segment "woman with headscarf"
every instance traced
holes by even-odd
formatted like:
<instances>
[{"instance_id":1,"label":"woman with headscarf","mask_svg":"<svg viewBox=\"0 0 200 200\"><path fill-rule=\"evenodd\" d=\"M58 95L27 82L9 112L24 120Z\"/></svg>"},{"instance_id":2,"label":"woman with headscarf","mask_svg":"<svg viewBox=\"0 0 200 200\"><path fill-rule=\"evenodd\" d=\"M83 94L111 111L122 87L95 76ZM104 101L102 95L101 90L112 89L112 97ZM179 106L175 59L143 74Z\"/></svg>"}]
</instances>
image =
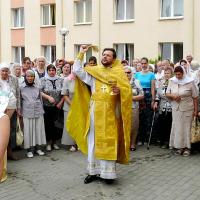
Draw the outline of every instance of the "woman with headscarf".
<instances>
[{"instance_id":1,"label":"woman with headscarf","mask_svg":"<svg viewBox=\"0 0 200 200\"><path fill-rule=\"evenodd\" d=\"M67 118L71 103L74 93L75 81L76 77L75 74L71 73L68 77L64 79L63 86L61 94L63 95L65 101L64 102L63 111L64 109L64 125L62 137L61 143L64 145L70 146L70 151L73 152L77 150L77 147L75 142L71 137L66 129L66 122ZM70 70L71 72L71 69Z\"/></svg>"},{"instance_id":2,"label":"woman with headscarf","mask_svg":"<svg viewBox=\"0 0 200 200\"><path fill-rule=\"evenodd\" d=\"M193 116L197 116L198 108L198 92L193 79L187 76L183 67L179 66L177 66L174 71L175 75L174 77L170 79L168 87L166 92L166 96L171 99L172 111L172 126L169 145L170 147L175 149L176 150L175 154L179 155L188 156L190 155L191 143L191 128Z\"/></svg>"},{"instance_id":3,"label":"woman with headscarf","mask_svg":"<svg viewBox=\"0 0 200 200\"><path fill-rule=\"evenodd\" d=\"M11 121L10 126L11 126L10 131L10 138L8 148L8 158L14 160L18 160L18 158L14 155L12 151L16 146L16 128L17 114L20 114L20 106L21 108L20 101L20 93L19 86L17 78L11 75L10 74L10 65L6 63L1 63L0 66L0 79L2 87L5 90L10 91L9 103L6 109L6 114L10 117Z\"/></svg>"},{"instance_id":4,"label":"woman with headscarf","mask_svg":"<svg viewBox=\"0 0 200 200\"><path fill-rule=\"evenodd\" d=\"M47 72L45 76L41 80L42 95L44 99L44 107L45 115L44 113L45 130L46 134L47 144L46 150L51 152L52 148L52 147L56 150L60 149L56 143L57 140L61 139L61 134L62 130L60 130L56 124L57 119L58 120L59 116L59 112L62 107L64 99L62 98L61 93L63 82L63 78L59 77L56 73L56 67L51 64L47 66Z\"/></svg>"},{"instance_id":5,"label":"woman with headscarf","mask_svg":"<svg viewBox=\"0 0 200 200\"><path fill-rule=\"evenodd\" d=\"M38 155L42 156L45 154L44 153L41 149L41 145L47 144L46 143L45 132L43 115L44 113L42 102L42 99L40 90L34 83L35 75L34 71L30 70L27 70L25 74L24 80L25 80L21 87L20 87L22 102L22 113L24 125L24 148L27 149L27 156L28 158L32 158L34 154L34 150Z\"/></svg>"}]
</instances>

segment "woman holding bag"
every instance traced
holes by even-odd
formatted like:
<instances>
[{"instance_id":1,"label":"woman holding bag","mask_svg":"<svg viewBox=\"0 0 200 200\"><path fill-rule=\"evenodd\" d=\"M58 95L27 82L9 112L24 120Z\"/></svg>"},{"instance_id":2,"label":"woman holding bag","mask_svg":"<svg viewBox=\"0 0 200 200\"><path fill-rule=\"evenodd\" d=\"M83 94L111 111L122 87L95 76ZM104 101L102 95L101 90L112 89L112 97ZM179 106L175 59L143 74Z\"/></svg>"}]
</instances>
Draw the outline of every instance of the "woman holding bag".
<instances>
[{"instance_id":1,"label":"woman holding bag","mask_svg":"<svg viewBox=\"0 0 200 200\"><path fill-rule=\"evenodd\" d=\"M175 77L171 78L166 92L166 96L171 99L172 111L172 126L169 146L175 149L175 154L178 155L188 156L190 155L191 145L191 131L192 121L194 116L197 116L198 108L198 93L196 85L195 87L194 79L188 77L184 71L184 67L178 66L174 69Z\"/></svg>"}]
</instances>

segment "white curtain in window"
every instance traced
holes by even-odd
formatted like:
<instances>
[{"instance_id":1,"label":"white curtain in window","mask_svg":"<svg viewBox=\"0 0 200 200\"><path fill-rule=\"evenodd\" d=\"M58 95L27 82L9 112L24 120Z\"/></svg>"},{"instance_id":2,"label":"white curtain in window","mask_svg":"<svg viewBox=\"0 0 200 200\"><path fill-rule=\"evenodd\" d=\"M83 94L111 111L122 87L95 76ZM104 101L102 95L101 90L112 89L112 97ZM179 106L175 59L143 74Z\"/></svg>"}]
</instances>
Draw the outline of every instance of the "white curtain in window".
<instances>
[{"instance_id":1,"label":"white curtain in window","mask_svg":"<svg viewBox=\"0 0 200 200\"><path fill-rule=\"evenodd\" d=\"M85 3L85 9L86 7L85 11L86 19L85 18L86 21L84 22L91 22L92 20L92 0L86 0Z\"/></svg>"},{"instance_id":2,"label":"white curtain in window","mask_svg":"<svg viewBox=\"0 0 200 200\"><path fill-rule=\"evenodd\" d=\"M124 20L125 18L124 14L125 15L124 9L125 11L125 0L116 0L116 20Z\"/></svg>"},{"instance_id":3,"label":"white curtain in window","mask_svg":"<svg viewBox=\"0 0 200 200\"><path fill-rule=\"evenodd\" d=\"M51 53L50 46L44 46L44 56L48 62L51 62Z\"/></svg>"},{"instance_id":4,"label":"white curtain in window","mask_svg":"<svg viewBox=\"0 0 200 200\"><path fill-rule=\"evenodd\" d=\"M20 62L18 63L22 63L22 61L25 56L25 47L20 47L20 52L21 50L20 55Z\"/></svg>"},{"instance_id":5,"label":"white curtain in window","mask_svg":"<svg viewBox=\"0 0 200 200\"><path fill-rule=\"evenodd\" d=\"M49 5L45 5L44 7L43 5L43 25L50 25L50 20L49 22L50 14L50 10Z\"/></svg>"},{"instance_id":6,"label":"white curtain in window","mask_svg":"<svg viewBox=\"0 0 200 200\"><path fill-rule=\"evenodd\" d=\"M82 1L77 1L79 2L75 2L76 8L76 23L80 23L84 22L84 15L83 10L84 2Z\"/></svg>"},{"instance_id":7,"label":"white curtain in window","mask_svg":"<svg viewBox=\"0 0 200 200\"><path fill-rule=\"evenodd\" d=\"M20 51L19 47L14 47L14 62L19 63L20 63L20 52L19 49Z\"/></svg>"},{"instance_id":8,"label":"white curtain in window","mask_svg":"<svg viewBox=\"0 0 200 200\"><path fill-rule=\"evenodd\" d=\"M126 19L134 19L134 0L126 0Z\"/></svg>"},{"instance_id":9,"label":"white curtain in window","mask_svg":"<svg viewBox=\"0 0 200 200\"><path fill-rule=\"evenodd\" d=\"M133 62L132 61L134 57L134 45L132 44L126 44L126 57L125 57L127 61L128 59L129 63L129 64Z\"/></svg>"},{"instance_id":10,"label":"white curtain in window","mask_svg":"<svg viewBox=\"0 0 200 200\"><path fill-rule=\"evenodd\" d=\"M24 27L24 8L20 8L20 27Z\"/></svg>"},{"instance_id":11,"label":"white curtain in window","mask_svg":"<svg viewBox=\"0 0 200 200\"><path fill-rule=\"evenodd\" d=\"M56 46L51 46L51 63L53 63L56 59Z\"/></svg>"},{"instance_id":12,"label":"white curtain in window","mask_svg":"<svg viewBox=\"0 0 200 200\"><path fill-rule=\"evenodd\" d=\"M163 43L161 47L162 51L162 59L171 59L169 60L173 59L171 57L171 45L173 44L169 43Z\"/></svg>"},{"instance_id":13,"label":"white curtain in window","mask_svg":"<svg viewBox=\"0 0 200 200\"><path fill-rule=\"evenodd\" d=\"M20 16L19 11L20 13L19 9L14 9L13 11L14 23L14 27L19 27L20 25L20 23L19 14Z\"/></svg>"},{"instance_id":14,"label":"white curtain in window","mask_svg":"<svg viewBox=\"0 0 200 200\"><path fill-rule=\"evenodd\" d=\"M117 57L122 60L125 59L124 48L125 47L124 44L116 44L116 47Z\"/></svg>"},{"instance_id":15,"label":"white curtain in window","mask_svg":"<svg viewBox=\"0 0 200 200\"><path fill-rule=\"evenodd\" d=\"M172 4L172 0L162 0L162 8L161 17L171 17L171 10Z\"/></svg>"},{"instance_id":16,"label":"white curtain in window","mask_svg":"<svg viewBox=\"0 0 200 200\"><path fill-rule=\"evenodd\" d=\"M183 16L183 0L174 0L174 16Z\"/></svg>"}]
</instances>

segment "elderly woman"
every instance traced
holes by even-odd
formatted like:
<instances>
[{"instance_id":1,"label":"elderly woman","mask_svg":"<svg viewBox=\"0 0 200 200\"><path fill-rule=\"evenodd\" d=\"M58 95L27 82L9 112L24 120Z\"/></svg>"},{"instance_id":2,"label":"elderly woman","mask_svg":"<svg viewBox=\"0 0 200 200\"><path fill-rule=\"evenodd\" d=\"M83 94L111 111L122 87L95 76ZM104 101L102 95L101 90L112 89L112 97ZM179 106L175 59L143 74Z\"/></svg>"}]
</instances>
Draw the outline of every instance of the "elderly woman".
<instances>
[{"instance_id":1,"label":"elderly woman","mask_svg":"<svg viewBox=\"0 0 200 200\"><path fill-rule=\"evenodd\" d=\"M13 76L15 76L18 80L20 87L21 85L24 81L24 78L21 74L21 72L22 68L19 63L14 63L12 67L12 72L11 72Z\"/></svg>"},{"instance_id":2,"label":"elderly woman","mask_svg":"<svg viewBox=\"0 0 200 200\"><path fill-rule=\"evenodd\" d=\"M142 144L148 140L147 138L150 132L151 123L152 119L152 113L153 115L152 109L151 109L155 100L155 77L154 73L150 72L148 66L149 66L148 61L148 59L144 57L144 58L141 59L142 72L136 72L134 76L134 78L139 80L142 86L144 93L144 100L141 101L140 106L140 126L139 139Z\"/></svg>"},{"instance_id":3,"label":"elderly woman","mask_svg":"<svg viewBox=\"0 0 200 200\"><path fill-rule=\"evenodd\" d=\"M176 154L179 155L183 154L183 156L188 156L190 155L191 143L190 139L191 135L191 127L193 116L197 116L198 108L198 92L193 79L187 76L184 72L184 68L180 66L177 66L174 71L175 75L175 77L171 78L166 92L166 96L171 99L172 109L172 126L170 138L170 142L169 146L176 149Z\"/></svg>"},{"instance_id":4,"label":"elderly woman","mask_svg":"<svg viewBox=\"0 0 200 200\"><path fill-rule=\"evenodd\" d=\"M19 86L17 78L11 75L10 74L10 65L6 63L1 63L0 66L0 78L2 86L4 89L10 91L10 97L8 105L6 110L6 114L10 117L11 121L10 126L11 124L10 134L10 138L8 148L8 158L13 160L17 160L17 157L14 156L12 150L13 149L16 147L16 130L17 112L19 115L20 111L20 93Z\"/></svg>"},{"instance_id":5,"label":"elderly woman","mask_svg":"<svg viewBox=\"0 0 200 200\"><path fill-rule=\"evenodd\" d=\"M34 71L30 70L27 70L24 77L25 81L24 82L20 88L21 92L22 104L22 113L24 125L24 148L27 149L27 157L32 159L34 151L35 150L37 154L41 156L45 154L44 153L41 149L41 145L46 144L45 132L43 115L44 113L42 102L42 98L41 95L40 90L34 83L35 75Z\"/></svg>"},{"instance_id":6,"label":"elderly woman","mask_svg":"<svg viewBox=\"0 0 200 200\"><path fill-rule=\"evenodd\" d=\"M139 101L143 99L144 97L144 93L141 85L140 84L139 80L138 80L133 77L132 76L132 72L131 67L125 67L124 70L130 82L132 89L132 116L131 133L131 140L130 149L131 151L135 151L136 149L136 142L139 126Z\"/></svg>"},{"instance_id":7,"label":"elderly woman","mask_svg":"<svg viewBox=\"0 0 200 200\"><path fill-rule=\"evenodd\" d=\"M62 107L64 99L62 98L61 93L62 88L63 84L63 79L60 77L56 75L56 67L51 64L47 66L47 74L41 80L42 95L44 99L44 109L45 113L44 116L45 128L47 143L47 151L51 151L53 146L53 148L57 150L58 149L59 149L58 145L56 143L57 140L61 139L61 136L60 131L56 125L55 121L56 122L58 118L59 112L59 111Z\"/></svg>"},{"instance_id":8,"label":"elderly woman","mask_svg":"<svg viewBox=\"0 0 200 200\"><path fill-rule=\"evenodd\" d=\"M7 156L6 151L9 139L10 129L10 121L8 116L4 114L5 111L8 105L11 92L5 88L4 88L1 79L0 82L0 183L6 180L7 176L6 170L7 171L6 167L7 161Z\"/></svg>"},{"instance_id":9,"label":"elderly woman","mask_svg":"<svg viewBox=\"0 0 200 200\"><path fill-rule=\"evenodd\" d=\"M63 86L61 94L63 95L64 99L64 104L63 108L64 112L64 125L62 138L61 143L64 145L70 146L70 149L68 149L72 152L77 150L77 147L74 140L73 140L69 134L66 129L66 122L67 118L71 103L74 93L75 81L76 77L72 72L68 77L64 79Z\"/></svg>"},{"instance_id":10,"label":"elderly woman","mask_svg":"<svg viewBox=\"0 0 200 200\"><path fill-rule=\"evenodd\" d=\"M158 124L159 136L160 144L161 148L168 148L169 144L169 139L171 130L172 118L172 111L171 104L170 100L166 97L166 91L168 86L169 80L172 76L173 71L171 67L167 67L164 71L164 77L158 82L158 86L157 90L156 99L154 106L154 110L156 110L158 107L159 105L159 111Z\"/></svg>"}]
</instances>

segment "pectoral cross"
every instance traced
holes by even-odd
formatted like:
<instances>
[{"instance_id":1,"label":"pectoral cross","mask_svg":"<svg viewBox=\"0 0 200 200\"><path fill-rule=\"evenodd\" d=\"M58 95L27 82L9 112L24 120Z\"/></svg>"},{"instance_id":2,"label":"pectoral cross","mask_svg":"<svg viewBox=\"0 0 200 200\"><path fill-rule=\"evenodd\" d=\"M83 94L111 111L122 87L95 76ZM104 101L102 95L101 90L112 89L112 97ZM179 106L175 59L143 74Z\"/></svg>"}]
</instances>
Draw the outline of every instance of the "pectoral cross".
<instances>
[{"instance_id":1,"label":"pectoral cross","mask_svg":"<svg viewBox=\"0 0 200 200\"><path fill-rule=\"evenodd\" d=\"M103 93L107 90L107 89L106 85L102 85L101 89Z\"/></svg>"}]
</instances>

